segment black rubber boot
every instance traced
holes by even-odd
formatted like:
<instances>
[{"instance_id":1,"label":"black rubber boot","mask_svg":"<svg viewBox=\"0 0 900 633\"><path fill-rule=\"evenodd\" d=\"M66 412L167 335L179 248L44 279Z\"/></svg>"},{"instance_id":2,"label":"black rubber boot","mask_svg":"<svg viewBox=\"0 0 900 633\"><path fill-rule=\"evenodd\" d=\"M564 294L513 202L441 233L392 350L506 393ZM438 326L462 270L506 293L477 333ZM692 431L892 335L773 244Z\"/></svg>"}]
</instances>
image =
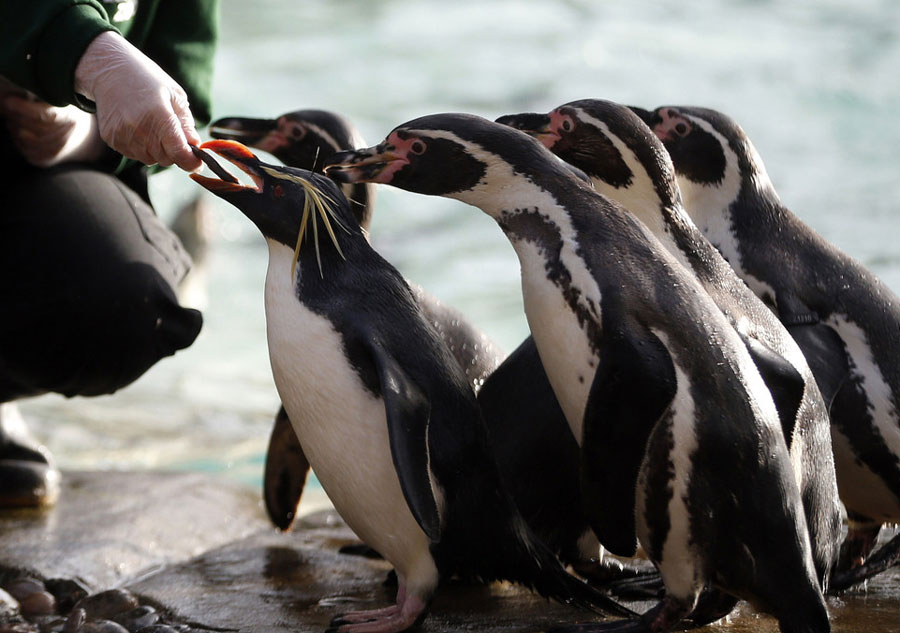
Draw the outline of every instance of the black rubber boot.
<instances>
[{"instance_id":1,"label":"black rubber boot","mask_svg":"<svg viewBox=\"0 0 900 633\"><path fill-rule=\"evenodd\" d=\"M0 404L0 508L42 507L53 505L58 498L60 486L60 474L56 467L48 450L29 435L17 407L14 403L9 402Z\"/></svg>"}]
</instances>

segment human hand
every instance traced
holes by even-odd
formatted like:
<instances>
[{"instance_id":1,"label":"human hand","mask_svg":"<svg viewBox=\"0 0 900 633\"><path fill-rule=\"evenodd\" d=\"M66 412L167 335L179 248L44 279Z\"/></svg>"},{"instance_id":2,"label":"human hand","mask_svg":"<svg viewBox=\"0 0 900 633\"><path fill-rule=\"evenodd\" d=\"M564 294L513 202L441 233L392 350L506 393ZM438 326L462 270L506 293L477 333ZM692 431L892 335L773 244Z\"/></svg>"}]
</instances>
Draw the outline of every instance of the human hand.
<instances>
[{"instance_id":1,"label":"human hand","mask_svg":"<svg viewBox=\"0 0 900 633\"><path fill-rule=\"evenodd\" d=\"M75 90L95 102L100 135L109 146L127 157L138 160L148 165L157 163L162 166L177 165L186 172L199 169L202 163L191 151L190 145L199 145L201 140L195 128L187 97L183 89L155 63L116 32L104 32L95 38L87 48L76 68L75 77Z\"/></svg>"},{"instance_id":2,"label":"human hand","mask_svg":"<svg viewBox=\"0 0 900 633\"><path fill-rule=\"evenodd\" d=\"M95 116L74 106L58 107L20 95L8 93L0 101L0 114L3 118L12 140L17 149L30 164L39 167L48 167L65 162L98 160L101 156L105 146L99 135Z\"/></svg>"}]
</instances>

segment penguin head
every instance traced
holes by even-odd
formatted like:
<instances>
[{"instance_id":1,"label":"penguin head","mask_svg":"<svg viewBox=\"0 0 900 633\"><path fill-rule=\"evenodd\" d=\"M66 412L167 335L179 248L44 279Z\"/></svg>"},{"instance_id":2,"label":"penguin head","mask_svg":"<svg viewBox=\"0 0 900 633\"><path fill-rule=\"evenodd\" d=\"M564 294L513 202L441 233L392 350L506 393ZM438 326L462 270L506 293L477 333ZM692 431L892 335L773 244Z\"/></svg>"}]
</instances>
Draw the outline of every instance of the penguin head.
<instances>
[{"instance_id":1,"label":"penguin head","mask_svg":"<svg viewBox=\"0 0 900 633\"><path fill-rule=\"evenodd\" d=\"M194 149L195 153L219 178L213 178L195 173L189 174L193 180L216 195L234 205L252 221L267 239L271 239L294 248L308 224L310 208L314 206L313 214L318 213L333 243L339 251L338 234L360 234L361 230L355 222L347 200L336 183L323 175L297 168L268 164L261 161L243 144L229 140L212 140ZM244 184L218 164L208 152L213 152L232 163L249 176L253 184ZM339 231L335 231L331 222L339 224ZM317 226L314 215L312 225Z\"/></svg>"},{"instance_id":2,"label":"penguin head","mask_svg":"<svg viewBox=\"0 0 900 633\"><path fill-rule=\"evenodd\" d=\"M595 99L583 99L562 105L545 114L519 114L500 117L497 121L529 133L540 141L557 156L586 173L599 191L631 208L634 203L655 209L661 205L674 206L680 203L680 195L675 180L674 170L664 146L645 123L627 107L613 102Z\"/></svg>"},{"instance_id":3,"label":"penguin head","mask_svg":"<svg viewBox=\"0 0 900 633\"><path fill-rule=\"evenodd\" d=\"M333 112L314 109L301 109L281 115L276 119L263 119L239 117L229 117L220 119L209 125L212 138L238 141L248 146L268 152L287 165L321 173L322 167L334 153L366 145L356 129L348 120ZM370 225L374 202L374 186L344 187L344 194L351 202L351 207L359 224L367 231Z\"/></svg>"},{"instance_id":4,"label":"penguin head","mask_svg":"<svg viewBox=\"0 0 900 633\"><path fill-rule=\"evenodd\" d=\"M635 110L664 144L672 159L681 189L686 199L702 201L715 195L720 200L724 195L731 203L746 186L777 198L762 161L746 134L734 120L720 112L706 108L682 106L661 106L652 111Z\"/></svg>"},{"instance_id":5,"label":"penguin head","mask_svg":"<svg viewBox=\"0 0 900 633\"><path fill-rule=\"evenodd\" d=\"M370 148L336 154L326 168L326 173L340 182L370 182L390 184L413 192L455 198L480 207L479 199L506 187L515 187L519 179L531 180L536 177L572 180L571 171L532 137L512 128L469 114L446 113L425 116L400 125L390 132L383 142Z\"/></svg>"}]
</instances>

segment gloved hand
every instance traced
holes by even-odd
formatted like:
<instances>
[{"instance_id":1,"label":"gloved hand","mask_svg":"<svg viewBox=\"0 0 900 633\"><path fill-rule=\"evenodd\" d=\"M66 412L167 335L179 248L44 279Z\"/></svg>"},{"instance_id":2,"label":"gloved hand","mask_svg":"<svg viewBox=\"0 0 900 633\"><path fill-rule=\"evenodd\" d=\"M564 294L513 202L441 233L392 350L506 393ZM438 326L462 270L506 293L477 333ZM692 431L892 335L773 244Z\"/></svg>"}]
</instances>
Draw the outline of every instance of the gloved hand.
<instances>
[{"instance_id":1,"label":"gloved hand","mask_svg":"<svg viewBox=\"0 0 900 633\"><path fill-rule=\"evenodd\" d=\"M74 106L58 107L20 95L9 93L0 102L0 111L15 146L30 164L40 167L48 167L65 162L98 160L102 155L105 145L100 137L96 119L93 115Z\"/></svg>"},{"instance_id":2,"label":"gloved hand","mask_svg":"<svg viewBox=\"0 0 900 633\"><path fill-rule=\"evenodd\" d=\"M91 42L77 65L75 73L75 91L96 102L100 135L109 146L124 155L149 165L156 163L162 166L177 165L186 171L193 171L201 167L201 162L191 151L189 144L199 145L201 140L195 128L187 97L183 89L154 62L116 32L103 32Z\"/></svg>"}]
</instances>

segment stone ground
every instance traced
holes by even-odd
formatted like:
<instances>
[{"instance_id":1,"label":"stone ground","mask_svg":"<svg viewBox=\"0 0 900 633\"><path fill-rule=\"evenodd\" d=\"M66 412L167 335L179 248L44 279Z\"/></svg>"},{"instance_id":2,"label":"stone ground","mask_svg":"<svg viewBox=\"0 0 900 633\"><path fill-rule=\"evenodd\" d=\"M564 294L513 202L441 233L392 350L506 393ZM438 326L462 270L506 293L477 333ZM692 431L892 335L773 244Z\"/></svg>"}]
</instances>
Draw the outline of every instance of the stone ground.
<instances>
[{"instance_id":1,"label":"stone ground","mask_svg":"<svg viewBox=\"0 0 900 633\"><path fill-rule=\"evenodd\" d=\"M191 630L258 633L323 632L333 616L351 609L380 607L393 600L394 589L383 584L390 567L385 562L338 553L339 547L357 540L334 512L325 509L301 518L290 533L280 533L268 524L257 491L204 475L187 473L72 472L64 474L64 488L58 507L48 511L0 512L0 577L12 577L19 573L42 578L75 578L93 592L124 587L140 597L142 603L157 605L172 621L186 624ZM541 631L554 624L591 619L588 615L548 602L521 589L498 583L487 587L452 584L440 590L420 631L428 633L475 630L492 633ZM867 588L828 599L835 633L900 631L900 574L895 569L870 582ZM777 632L777 623L742 604L728 620L700 629L706 633ZM633 609L644 610L650 603L628 603Z\"/></svg>"}]
</instances>

